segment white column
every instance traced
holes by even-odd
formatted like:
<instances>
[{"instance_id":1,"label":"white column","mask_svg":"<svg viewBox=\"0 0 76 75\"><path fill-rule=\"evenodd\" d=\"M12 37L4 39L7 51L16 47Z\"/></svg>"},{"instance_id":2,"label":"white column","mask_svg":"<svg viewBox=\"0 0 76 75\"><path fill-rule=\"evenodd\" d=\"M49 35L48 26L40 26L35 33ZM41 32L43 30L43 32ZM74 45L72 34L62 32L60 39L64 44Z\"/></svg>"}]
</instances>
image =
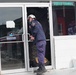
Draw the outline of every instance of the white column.
<instances>
[{"instance_id":1,"label":"white column","mask_svg":"<svg viewBox=\"0 0 76 75\"><path fill-rule=\"evenodd\" d=\"M0 75L1 75L1 43L0 45Z\"/></svg>"}]
</instances>

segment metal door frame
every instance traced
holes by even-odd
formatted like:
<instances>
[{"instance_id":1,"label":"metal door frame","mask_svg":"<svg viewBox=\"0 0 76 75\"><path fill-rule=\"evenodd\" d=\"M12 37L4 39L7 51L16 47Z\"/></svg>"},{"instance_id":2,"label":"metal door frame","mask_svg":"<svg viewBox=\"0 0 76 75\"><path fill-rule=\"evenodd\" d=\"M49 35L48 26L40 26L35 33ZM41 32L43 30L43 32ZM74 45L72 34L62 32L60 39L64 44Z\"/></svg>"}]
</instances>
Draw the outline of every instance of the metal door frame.
<instances>
[{"instance_id":1,"label":"metal door frame","mask_svg":"<svg viewBox=\"0 0 76 75\"><path fill-rule=\"evenodd\" d=\"M26 15L25 13L26 17L25 17L27 20L27 7L47 7L48 8L49 20L50 34L50 40L51 46L50 44L51 49L50 47L51 51L51 57L50 55L51 59L52 65L46 67L47 69L51 69L54 68L54 56L53 52L54 54L53 50L54 52L53 48L54 50L53 39L53 28L52 24L53 26L52 19L52 4L49 4L52 2L48 3L27 3L25 6L25 11ZM27 53L28 55L27 56L28 60L27 58L28 66L28 71L32 71L36 68L30 68L29 65L29 53L28 40L26 42L27 48ZM26 27L26 35L27 33L28 29L27 31L27 26ZM27 24L27 22L26 20L26 26ZM28 35L27 38L28 39Z\"/></svg>"},{"instance_id":2,"label":"metal door frame","mask_svg":"<svg viewBox=\"0 0 76 75\"><path fill-rule=\"evenodd\" d=\"M27 62L26 62L26 37L24 36L25 35L25 19L24 19L25 15L24 15L24 11L25 9L24 9L25 7L24 7L24 3L0 3L0 7L21 7L22 8L22 17L23 17L23 33L22 35L24 39L22 41L24 43L24 59L25 59L25 68L22 68L23 69L3 70L3 71L1 70L1 66L0 66L0 69L2 74L6 74L6 73L17 73L17 72L24 72L27 71ZM3 43L12 43L12 42L3 42ZM15 43L15 42L19 42L19 41L15 41L13 43ZM1 60L1 55L0 55L0 60ZM0 61L0 65L1 65L1 61ZM21 41L20 41L21 42Z\"/></svg>"}]
</instances>

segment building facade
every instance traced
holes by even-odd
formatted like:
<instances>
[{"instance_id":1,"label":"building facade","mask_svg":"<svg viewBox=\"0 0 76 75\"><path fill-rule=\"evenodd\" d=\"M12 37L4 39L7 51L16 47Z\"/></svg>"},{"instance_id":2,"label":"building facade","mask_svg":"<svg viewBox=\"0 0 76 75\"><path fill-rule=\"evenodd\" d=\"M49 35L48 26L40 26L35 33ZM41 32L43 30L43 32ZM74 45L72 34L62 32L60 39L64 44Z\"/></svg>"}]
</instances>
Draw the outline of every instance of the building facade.
<instances>
[{"instance_id":1,"label":"building facade","mask_svg":"<svg viewBox=\"0 0 76 75\"><path fill-rule=\"evenodd\" d=\"M63 68L67 68L71 67L69 65L72 60L76 58L75 52L76 46L75 47L76 39L76 35L75 37L76 31L76 22L75 24L76 16L76 11L75 9L76 5L75 1L59 1L55 0L51 1L47 0L38 0L34 1L28 0L22 0L8 1L10 0L5 1L1 0L3 1L0 1L0 56L1 54L0 58L1 62L0 63L0 69L2 73L14 73L18 72L31 71L37 68L38 60L36 51L36 47L37 46L33 45L32 41L29 40L29 36L28 23L27 18L29 14L34 14L37 18L38 21L42 24L46 37L47 44L46 48L45 63L47 69L51 69L54 68L58 69Z\"/></svg>"}]
</instances>

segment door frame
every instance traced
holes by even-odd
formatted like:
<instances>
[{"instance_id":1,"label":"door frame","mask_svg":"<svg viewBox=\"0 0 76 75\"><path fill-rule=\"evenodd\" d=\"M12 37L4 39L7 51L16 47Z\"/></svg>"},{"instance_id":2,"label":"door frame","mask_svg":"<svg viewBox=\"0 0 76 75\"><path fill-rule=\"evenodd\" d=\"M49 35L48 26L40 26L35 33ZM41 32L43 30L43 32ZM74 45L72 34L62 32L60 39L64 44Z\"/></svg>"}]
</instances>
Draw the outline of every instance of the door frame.
<instances>
[{"instance_id":1,"label":"door frame","mask_svg":"<svg viewBox=\"0 0 76 75\"><path fill-rule=\"evenodd\" d=\"M51 56L51 61L52 65L50 66L46 66L46 69L50 69L55 68L55 64L53 63L55 63L54 58L54 47L53 43L54 45L53 36L53 24L52 20L53 22L52 17L52 3L51 2L49 3L27 3L25 6L25 14L26 12L25 17L27 20L27 7L47 7L48 9L49 20L50 34L50 40L51 46L50 44L51 49L50 47L51 51L51 55L50 58ZM28 40L25 42L27 42L26 47L27 45L27 52L28 56L27 54L27 59L28 65L27 63L28 67L28 71L32 71L37 68L30 68L29 59L29 51ZM28 32L27 27L26 25L26 35ZM26 24L27 26L27 21L26 20ZM28 39L28 35L26 38Z\"/></svg>"},{"instance_id":2,"label":"door frame","mask_svg":"<svg viewBox=\"0 0 76 75\"><path fill-rule=\"evenodd\" d=\"M0 7L21 7L22 9L22 13L23 21L22 19L23 23L23 32L22 36L23 38L22 42L24 43L24 56L25 64L25 68L18 69L8 70L2 70L0 65L0 68L2 74L12 73L23 72L27 71L27 67L26 56L26 42L25 44L26 39L24 38L27 38L23 35L25 35L25 22L24 15L25 17L24 12L24 3L0 3ZM8 42L2 42L5 43L10 43ZM1 57L0 55L0 59L1 61ZM0 60L0 64L1 66L1 62ZM14 41L13 43L15 43ZM18 42L19 42L19 41L18 40ZM21 41L20 40L20 42L21 42ZM11 41L11 43L12 43L12 42ZM17 43L17 42L16 41L16 43Z\"/></svg>"}]
</instances>

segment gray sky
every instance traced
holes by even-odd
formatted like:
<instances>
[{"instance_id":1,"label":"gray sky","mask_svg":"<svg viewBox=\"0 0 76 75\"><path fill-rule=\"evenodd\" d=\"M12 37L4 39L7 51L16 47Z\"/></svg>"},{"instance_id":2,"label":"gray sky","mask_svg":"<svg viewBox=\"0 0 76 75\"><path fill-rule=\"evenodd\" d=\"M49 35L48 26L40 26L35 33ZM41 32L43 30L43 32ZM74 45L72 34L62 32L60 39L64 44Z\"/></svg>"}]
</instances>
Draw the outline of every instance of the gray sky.
<instances>
[{"instance_id":1,"label":"gray sky","mask_svg":"<svg viewBox=\"0 0 76 75\"><path fill-rule=\"evenodd\" d=\"M0 7L0 25L3 24L7 23L6 22L6 21L13 20L20 18L22 15L22 11L21 7Z\"/></svg>"}]
</instances>

